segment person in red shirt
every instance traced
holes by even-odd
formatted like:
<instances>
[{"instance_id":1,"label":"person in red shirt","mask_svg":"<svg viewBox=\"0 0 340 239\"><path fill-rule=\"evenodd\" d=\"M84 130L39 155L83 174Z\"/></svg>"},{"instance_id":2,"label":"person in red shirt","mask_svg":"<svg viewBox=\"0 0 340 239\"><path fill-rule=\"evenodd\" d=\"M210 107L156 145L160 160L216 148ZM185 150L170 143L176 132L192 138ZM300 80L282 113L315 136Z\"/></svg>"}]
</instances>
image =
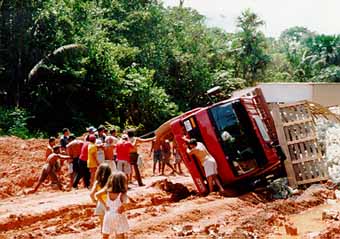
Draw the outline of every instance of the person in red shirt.
<instances>
[{"instance_id":1,"label":"person in red shirt","mask_svg":"<svg viewBox=\"0 0 340 239\"><path fill-rule=\"evenodd\" d=\"M75 178L73 184L73 188L77 189L79 181L83 178L85 186L85 187L89 188L90 186L90 172L87 166L88 154L88 146L90 142L88 141L87 141L83 143L80 153L78 163L78 171L75 176Z\"/></svg>"},{"instance_id":2,"label":"person in red shirt","mask_svg":"<svg viewBox=\"0 0 340 239\"><path fill-rule=\"evenodd\" d=\"M134 147L130 141L128 140L128 136L124 134L122 137L122 140L119 141L116 146L117 160L117 170L124 172L128 177L131 173L130 157L130 153L134 148Z\"/></svg>"}]
</instances>

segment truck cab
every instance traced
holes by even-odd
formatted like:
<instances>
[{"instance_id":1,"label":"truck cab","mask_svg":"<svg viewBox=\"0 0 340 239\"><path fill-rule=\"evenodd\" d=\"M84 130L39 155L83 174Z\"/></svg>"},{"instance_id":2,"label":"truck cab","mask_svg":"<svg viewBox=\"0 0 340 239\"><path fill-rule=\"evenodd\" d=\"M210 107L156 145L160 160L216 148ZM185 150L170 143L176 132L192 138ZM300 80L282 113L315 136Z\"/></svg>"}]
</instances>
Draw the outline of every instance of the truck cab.
<instances>
[{"instance_id":1,"label":"truck cab","mask_svg":"<svg viewBox=\"0 0 340 239\"><path fill-rule=\"evenodd\" d=\"M186 145L182 135L186 135L190 138L195 138L204 144L210 153L215 158L218 168L218 176L222 184L226 186L242 180L251 178L269 173L280 166L280 152L273 120L271 116L267 105L260 90L256 89L251 95L219 102L210 106L193 110L173 120L170 124L173 137L176 141L179 152L193 179L199 192L203 193L207 192L207 184L203 169L200 162L186 153Z\"/></svg>"}]
</instances>

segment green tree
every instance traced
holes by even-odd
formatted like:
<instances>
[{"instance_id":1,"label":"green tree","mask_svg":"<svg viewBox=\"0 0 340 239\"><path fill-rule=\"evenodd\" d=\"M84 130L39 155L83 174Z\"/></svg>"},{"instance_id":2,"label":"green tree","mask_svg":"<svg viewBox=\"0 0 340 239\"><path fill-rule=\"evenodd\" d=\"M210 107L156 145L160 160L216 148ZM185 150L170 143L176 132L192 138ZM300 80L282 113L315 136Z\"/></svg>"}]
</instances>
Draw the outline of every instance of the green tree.
<instances>
[{"instance_id":1,"label":"green tree","mask_svg":"<svg viewBox=\"0 0 340 239\"><path fill-rule=\"evenodd\" d=\"M270 56L266 54L265 50L266 48L266 41L263 33L258 29L265 23L256 14L252 12L248 9L249 10L243 11L241 15L237 20L237 27L241 29L235 36L233 44L233 49L234 47L236 61L235 68L236 77L242 78L246 80L248 85L252 85L256 82L261 79L261 75L266 67L270 60Z\"/></svg>"},{"instance_id":2,"label":"green tree","mask_svg":"<svg viewBox=\"0 0 340 239\"><path fill-rule=\"evenodd\" d=\"M137 68L133 67L128 69L123 81L124 87L121 92L122 101L119 109L126 120L125 124L134 125L142 124L147 129L154 129L158 127L160 123L165 121L172 117L176 116L178 113L178 109L177 105L170 101L169 97L162 88L153 85L153 79L154 71L151 71L145 68Z\"/></svg>"},{"instance_id":3,"label":"green tree","mask_svg":"<svg viewBox=\"0 0 340 239\"><path fill-rule=\"evenodd\" d=\"M285 50L290 50L290 48L293 48L304 43L307 38L314 36L315 34L308 29L304 27L299 26L295 26L287 29L282 32L279 37L279 41L281 42L282 46L286 48Z\"/></svg>"},{"instance_id":4,"label":"green tree","mask_svg":"<svg viewBox=\"0 0 340 239\"><path fill-rule=\"evenodd\" d=\"M161 88L152 86L153 72L151 76L140 64L135 63L141 51L130 43L127 32L130 26L131 14L143 9L143 4L138 6L122 1L83 1L57 1L51 0L43 5L45 7L37 17L36 33L40 40L49 39L49 47L64 44L70 44L59 48L39 63L34 70L33 78L30 82L31 93L30 98L32 112L35 117L34 127L43 127L47 130L55 131L64 125L77 125L77 130L83 130L87 124L98 124L107 121L124 126L125 123L132 124L143 123L146 129L154 128L155 124L159 124L165 119L172 117L178 110ZM131 74L131 66L135 64L136 74ZM46 22L50 23L49 27L37 27ZM154 113L148 114L148 107ZM80 21L82 24L73 24ZM120 23L116 18L120 17ZM156 102L155 97L159 97ZM134 87L130 88L131 83Z\"/></svg>"},{"instance_id":5,"label":"green tree","mask_svg":"<svg viewBox=\"0 0 340 239\"><path fill-rule=\"evenodd\" d=\"M0 102L5 105L10 106L21 106L25 100L23 97L23 92L25 92L25 83L29 71L35 60L40 58L39 52L31 49L31 44L34 37L30 28L34 22L34 18L42 4L41 1L21 0L15 0L11 1L1 1L0 8L0 89Z\"/></svg>"}]
</instances>

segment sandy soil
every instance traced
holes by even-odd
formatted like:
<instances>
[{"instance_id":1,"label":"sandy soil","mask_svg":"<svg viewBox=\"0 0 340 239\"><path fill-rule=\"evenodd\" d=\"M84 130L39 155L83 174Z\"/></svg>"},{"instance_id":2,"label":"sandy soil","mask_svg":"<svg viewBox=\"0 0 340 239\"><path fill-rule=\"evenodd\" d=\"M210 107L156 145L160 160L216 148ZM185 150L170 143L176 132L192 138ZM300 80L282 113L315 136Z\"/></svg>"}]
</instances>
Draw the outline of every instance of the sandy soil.
<instances>
[{"instance_id":1,"label":"sandy soil","mask_svg":"<svg viewBox=\"0 0 340 239\"><path fill-rule=\"evenodd\" d=\"M130 227L129 238L262 238L333 238L339 232L337 219L321 220L324 210L340 211L340 204L334 198L334 191L327 189L323 186L314 186L304 191L300 195L284 200L269 200L265 193L251 192L238 197L231 197L227 198L214 193L206 197L201 197L195 194L195 190L191 177L187 176L159 176L151 177L151 167L152 163L146 152L149 146L145 144L144 151L144 164L142 170L146 186L140 188L135 184L130 185L129 195L135 202L129 202L127 211ZM99 221L93 214L95 205L90 201L88 189L62 192L51 187L49 181L42 186L38 193L33 195L25 193L33 186L40 173L40 169L44 162L44 154L47 140L23 140L12 137L0 138L0 238L56 238L60 239L83 238L100 238ZM289 225L297 230L298 235L288 235L285 226ZM178 190L180 195L187 193L187 198L174 203ZM171 193L167 188L169 181L176 184L176 190ZM61 175L62 182L67 185L66 166Z\"/></svg>"}]
</instances>

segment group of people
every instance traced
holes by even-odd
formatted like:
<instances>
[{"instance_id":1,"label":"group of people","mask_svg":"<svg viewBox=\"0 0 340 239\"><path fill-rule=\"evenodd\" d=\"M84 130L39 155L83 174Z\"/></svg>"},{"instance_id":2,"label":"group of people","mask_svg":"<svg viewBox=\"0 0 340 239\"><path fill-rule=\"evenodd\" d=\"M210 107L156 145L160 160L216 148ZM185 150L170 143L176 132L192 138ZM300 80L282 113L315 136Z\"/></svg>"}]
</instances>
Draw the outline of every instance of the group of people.
<instances>
[{"instance_id":1,"label":"group of people","mask_svg":"<svg viewBox=\"0 0 340 239\"><path fill-rule=\"evenodd\" d=\"M168 166L172 171L173 175L177 173L179 174L183 174L183 172L181 168L181 165L182 159L180 155L176 144L175 141L171 144L172 143L168 140L170 139L161 140L154 138L152 142L152 144L150 152L150 157L153 153L153 175L156 175L156 168L158 163L158 174L160 175L164 175L165 171L165 166ZM172 166L171 164L171 160L174 162Z\"/></svg>"},{"instance_id":2,"label":"group of people","mask_svg":"<svg viewBox=\"0 0 340 239\"><path fill-rule=\"evenodd\" d=\"M172 174L178 173L182 175L181 162L181 158L175 141L171 142L167 139L160 140L156 137L149 139L143 139L135 137L133 130L124 131L120 138L117 138L115 129L107 130L102 125L97 128L91 127L87 129L88 132L83 140L77 139L67 128L63 129L63 134L58 145L56 138L50 137L46 152L46 161L43 166L41 174L37 184L31 192L36 192L40 185L48 178L62 190L63 188L58 177L58 172L66 160L68 163L68 170L70 177L70 182L69 187L76 189L81 179L83 179L85 187L91 189L90 196L92 200L96 203L95 215L99 216L103 239L107 239L111 234L115 234L117 238L125 238L129 228L127 219L124 213L124 206L127 202L128 198L127 194L128 184L132 179L132 174L134 173L139 186L144 186L138 167L138 145L142 142L152 141L152 146L150 152L150 157L153 153L153 174L155 175L158 163L158 173L163 176L166 165L172 170ZM214 184L218 187L219 191L223 193L223 188L217 176L217 163L202 143L184 136L183 141L187 143L187 154L196 158L202 165L207 179L210 193L212 192ZM169 162L174 161L173 165Z\"/></svg>"},{"instance_id":3,"label":"group of people","mask_svg":"<svg viewBox=\"0 0 340 239\"><path fill-rule=\"evenodd\" d=\"M134 137L134 130L125 130L120 138L116 137L116 129L108 130L102 125L97 129L91 126L87 130L88 132L83 140L76 138L74 134L71 134L69 129L64 128L58 145L56 137L50 137L45 156L46 160L37 184L31 192L36 192L42 183L50 176L52 184L56 184L61 190L63 188L58 177L58 173L66 160L68 163L68 171L70 178L69 188L77 189L80 181L82 178L86 188L91 188L94 182L96 170L101 164L105 163L109 165L112 172L120 171L126 174L128 181L132 181L132 175L134 174L139 186L144 186L138 167L138 160L139 156L137 151L139 143L151 141Z\"/></svg>"}]
</instances>

